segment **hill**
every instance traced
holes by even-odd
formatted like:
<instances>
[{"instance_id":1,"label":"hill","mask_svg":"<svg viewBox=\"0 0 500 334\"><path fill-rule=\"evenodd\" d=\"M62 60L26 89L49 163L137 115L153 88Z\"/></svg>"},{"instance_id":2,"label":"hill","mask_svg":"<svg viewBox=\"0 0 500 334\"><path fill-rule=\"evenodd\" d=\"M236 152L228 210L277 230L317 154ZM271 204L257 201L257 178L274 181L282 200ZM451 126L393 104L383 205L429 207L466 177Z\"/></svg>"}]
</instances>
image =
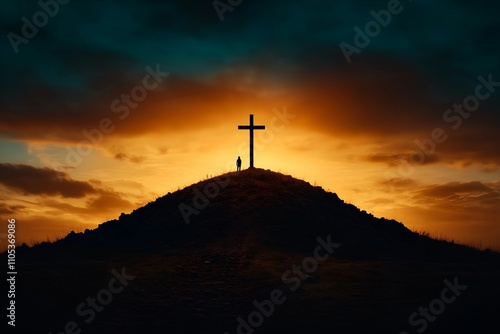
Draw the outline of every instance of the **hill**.
<instances>
[{"instance_id":1,"label":"hill","mask_svg":"<svg viewBox=\"0 0 500 334\"><path fill-rule=\"evenodd\" d=\"M425 237L410 231L402 223L383 218L377 218L339 199L337 195L292 177L260 169L250 169L242 172L225 174L168 194L138 209L83 233L73 233L53 244L45 243L33 248L18 248L18 329L27 332L45 332L138 333L170 330L176 333L295 333L329 331L344 333L381 333L405 331L415 333L425 328L427 333L486 333L500 329L494 310L498 310L500 291L496 283L500 277L499 255ZM441 302L444 289L456 292L454 303ZM435 313L421 315L419 309L430 305Z\"/></svg>"}]
</instances>

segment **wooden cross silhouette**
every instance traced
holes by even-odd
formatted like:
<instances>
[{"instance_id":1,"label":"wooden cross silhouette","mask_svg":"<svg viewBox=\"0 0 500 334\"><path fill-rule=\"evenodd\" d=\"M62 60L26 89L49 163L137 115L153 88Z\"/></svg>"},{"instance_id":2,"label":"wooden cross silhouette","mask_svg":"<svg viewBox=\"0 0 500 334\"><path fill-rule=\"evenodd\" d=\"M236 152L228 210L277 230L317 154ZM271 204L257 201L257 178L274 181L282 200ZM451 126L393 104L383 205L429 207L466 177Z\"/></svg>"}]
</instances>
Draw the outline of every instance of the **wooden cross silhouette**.
<instances>
[{"instance_id":1,"label":"wooden cross silhouette","mask_svg":"<svg viewBox=\"0 0 500 334\"><path fill-rule=\"evenodd\" d=\"M240 130L250 130L250 168L254 168L254 130L264 130L266 126L262 125L254 125L254 115L250 113L250 125L239 125L238 128Z\"/></svg>"}]
</instances>

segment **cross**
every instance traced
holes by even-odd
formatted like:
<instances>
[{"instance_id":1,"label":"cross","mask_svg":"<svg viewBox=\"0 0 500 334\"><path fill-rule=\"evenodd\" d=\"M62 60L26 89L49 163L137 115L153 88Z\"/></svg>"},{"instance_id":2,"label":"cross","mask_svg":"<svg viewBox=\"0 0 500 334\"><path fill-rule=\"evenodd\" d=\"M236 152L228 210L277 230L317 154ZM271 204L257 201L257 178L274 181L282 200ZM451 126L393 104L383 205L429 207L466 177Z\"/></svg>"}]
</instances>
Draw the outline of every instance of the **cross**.
<instances>
[{"instance_id":1,"label":"cross","mask_svg":"<svg viewBox=\"0 0 500 334\"><path fill-rule=\"evenodd\" d=\"M266 126L262 125L254 125L254 115L250 113L250 125L239 125L238 128L240 130L250 130L250 168L254 168L254 130L264 130Z\"/></svg>"}]
</instances>

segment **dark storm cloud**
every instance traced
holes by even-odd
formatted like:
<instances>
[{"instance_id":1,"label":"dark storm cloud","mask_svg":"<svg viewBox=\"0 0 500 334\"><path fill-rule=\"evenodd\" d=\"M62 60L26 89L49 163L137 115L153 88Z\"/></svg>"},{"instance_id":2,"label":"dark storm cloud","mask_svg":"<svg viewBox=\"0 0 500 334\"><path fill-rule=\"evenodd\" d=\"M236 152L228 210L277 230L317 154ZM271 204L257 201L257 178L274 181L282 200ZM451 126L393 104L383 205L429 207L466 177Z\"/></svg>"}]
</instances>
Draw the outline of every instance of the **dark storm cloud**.
<instances>
[{"instance_id":1,"label":"dark storm cloud","mask_svg":"<svg viewBox=\"0 0 500 334\"><path fill-rule=\"evenodd\" d=\"M475 164L480 164L485 171L498 169L500 165L500 141L498 140L499 120L486 114L481 110L465 121L463 126L456 131L450 128L448 124L442 121L431 122L422 124L428 129L422 129L421 133L415 133L413 138L409 136L408 140L388 139L386 144L375 149L377 153L372 154L366 157L367 161L379 163L385 163L390 166L396 166L404 162L408 162L414 165L425 165L435 163L442 163L465 167ZM447 139L441 143L432 140L432 131L436 128L443 129Z\"/></svg>"},{"instance_id":2,"label":"dark storm cloud","mask_svg":"<svg viewBox=\"0 0 500 334\"><path fill-rule=\"evenodd\" d=\"M93 216L97 214L108 213L116 213L117 210L123 210L123 211L132 209L135 206L130 202L123 198L125 194L109 190L99 189L95 195L97 196L92 196L86 200L85 206L77 206L64 202L59 201L53 198L40 200L40 205L54 212L54 214L58 214L61 212L72 214L85 215L89 215Z\"/></svg>"},{"instance_id":3,"label":"dark storm cloud","mask_svg":"<svg viewBox=\"0 0 500 334\"><path fill-rule=\"evenodd\" d=\"M500 214L500 186L498 182L489 183L485 182L473 181L475 182L452 182L444 184L438 184L430 185L415 191L413 199L415 204L414 208L407 211L415 210L414 214L419 215L424 218L428 217L429 221L433 221L448 222L449 226L455 230L471 236L478 235L480 230L484 229L489 232L481 238L484 242L483 246L498 245L498 233L500 233L500 226L498 223L498 218Z\"/></svg>"},{"instance_id":4,"label":"dark storm cloud","mask_svg":"<svg viewBox=\"0 0 500 334\"><path fill-rule=\"evenodd\" d=\"M59 12L16 56L5 37L2 46L2 71L10 80L2 84L2 91L19 92L24 84L50 86L64 92L86 93L78 99L92 99L91 85L102 75L114 74L113 79L119 82L142 70L147 64L160 63L175 73L185 76L197 76L215 73L227 65L258 58L271 61L275 65L286 63L315 71L326 65L337 68L348 68L338 45L343 41L351 43L354 37L354 26L363 27L371 19L370 10L378 11L387 8L387 1L326 2L322 1L258 1L244 2L232 12L227 12L225 22L220 22L211 1L147 1L103 1L71 2L61 7ZM479 73L490 72L495 65L499 45L494 41L498 36L497 8L493 4L446 1L401 1L405 8L356 58L354 63L363 63L375 56L396 58L409 65L424 69L436 79L442 73L440 81L460 86ZM0 13L4 32L20 32L21 16L29 17L39 9L38 4L20 1L9 5L9 10Z\"/></svg>"},{"instance_id":5,"label":"dark storm cloud","mask_svg":"<svg viewBox=\"0 0 500 334\"><path fill-rule=\"evenodd\" d=\"M348 65L339 46L340 42L354 43L354 26L362 28L373 19L369 11L387 9L387 1L346 1L342 2L310 1L245 1L231 12L226 12L224 22L220 22L211 1L129 1L70 2L26 45L21 45L19 54L14 53L6 37L2 41L0 52L3 60L0 67L5 78L0 84L0 131L8 137L20 139L82 140L82 129L95 127L103 117L109 117L111 102L140 82L145 73L145 67L158 65L173 74L142 105L145 111L130 124L122 124L115 134L127 136L183 127L183 117L197 117L201 127L204 118L223 117L224 111L204 107L238 93L233 83L223 84L227 69L254 68L259 82L275 82L302 96L295 104L297 110L307 111L308 116L303 118L315 127L342 136L363 136L394 140L403 134L419 139L443 124L442 115L447 108L474 92L478 76L491 74L500 82L500 73L494 73L499 55L500 8L493 2L441 1L401 1L404 8L360 53L352 55L352 63ZM499 92L481 104L481 115L467 120L469 130L443 146L439 156L443 160L453 160L469 142L463 138L497 132L500 122L494 104L500 100ZM39 9L37 4L19 1L0 13L5 35L11 31L19 33L22 16L30 16ZM500 163L497 140L490 138L486 150L466 151L464 164L480 159L496 164ZM246 94L241 101L256 99L256 95ZM145 108L160 103L164 108ZM400 149L382 154L401 154Z\"/></svg>"},{"instance_id":6,"label":"dark storm cloud","mask_svg":"<svg viewBox=\"0 0 500 334\"><path fill-rule=\"evenodd\" d=\"M458 204L465 198L467 198L469 203L473 202L476 203L483 203L485 198L496 200L498 204L500 201L500 192L496 189L478 181L463 183L455 182L439 185L434 185L428 186L418 192L418 196L434 198L435 199L441 199L454 202Z\"/></svg>"},{"instance_id":7,"label":"dark storm cloud","mask_svg":"<svg viewBox=\"0 0 500 334\"><path fill-rule=\"evenodd\" d=\"M47 168L38 168L26 165L0 163L0 183L6 187L25 194L34 195L42 195L59 196L67 198L81 198L90 194L97 193L92 185L86 182L73 180L68 177L66 173L57 171Z\"/></svg>"},{"instance_id":8,"label":"dark storm cloud","mask_svg":"<svg viewBox=\"0 0 500 334\"><path fill-rule=\"evenodd\" d=\"M100 180L79 181L73 180L65 173L46 168L38 168L26 165L0 163L0 184L4 186L9 190L13 192L17 192L27 195L33 195L42 196L38 198L44 208L58 210L56 214L62 211L66 213L87 214L93 214L107 212L114 212L113 210L120 209L124 210L133 208L133 204L124 198L125 194L115 191L111 188L105 186ZM0 213L8 214L17 213L27 207L20 205L16 205L0 204ZM69 198L85 198L87 204L83 207L78 207L68 203L59 201L56 197ZM135 185L135 187L140 187L143 185Z\"/></svg>"}]
</instances>

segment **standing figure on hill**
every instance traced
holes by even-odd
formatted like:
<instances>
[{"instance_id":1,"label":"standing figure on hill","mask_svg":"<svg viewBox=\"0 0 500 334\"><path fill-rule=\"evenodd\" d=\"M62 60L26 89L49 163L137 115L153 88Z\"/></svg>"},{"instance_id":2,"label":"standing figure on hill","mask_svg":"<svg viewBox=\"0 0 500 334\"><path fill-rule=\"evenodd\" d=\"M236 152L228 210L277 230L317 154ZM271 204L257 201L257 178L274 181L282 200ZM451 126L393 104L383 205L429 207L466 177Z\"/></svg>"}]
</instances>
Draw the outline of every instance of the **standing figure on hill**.
<instances>
[{"instance_id":1,"label":"standing figure on hill","mask_svg":"<svg viewBox=\"0 0 500 334\"><path fill-rule=\"evenodd\" d=\"M241 159L239 155L238 158L236 162L237 167L237 171L241 171L242 160Z\"/></svg>"}]
</instances>

